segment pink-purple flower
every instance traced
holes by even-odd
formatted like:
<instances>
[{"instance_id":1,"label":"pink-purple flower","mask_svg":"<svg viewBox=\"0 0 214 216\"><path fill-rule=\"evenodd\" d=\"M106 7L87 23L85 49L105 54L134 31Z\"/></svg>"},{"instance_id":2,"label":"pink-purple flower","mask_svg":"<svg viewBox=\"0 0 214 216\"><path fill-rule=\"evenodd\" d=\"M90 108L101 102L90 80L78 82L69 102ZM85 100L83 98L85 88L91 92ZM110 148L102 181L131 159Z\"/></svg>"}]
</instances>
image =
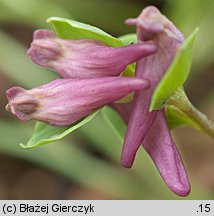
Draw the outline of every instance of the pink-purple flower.
<instances>
[{"instance_id":1,"label":"pink-purple flower","mask_svg":"<svg viewBox=\"0 0 214 216\"><path fill-rule=\"evenodd\" d=\"M145 79L122 77L118 76L129 64L141 58L152 54L156 52L157 46L153 43L149 42L114 48L107 45L99 41L86 39L84 40L64 40L55 36L54 32L47 30L38 30L34 32L33 41L30 48L27 53L34 62L41 66L52 68L64 78L56 80L42 86L29 90L18 87L13 87L6 92L9 102L6 109L19 119L24 121L29 120L35 120L40 121L57 126L64 126L69 125L81 119L100 108L123 98L133 91L145 89L150 86L150 82Z\"/></svg>"},{"instance_id":2,"label":"pink-purple flower","mask_svg":"<svg viewBox=\"0 0 214 216\"><path fill-rule=\"evenodd\" d=\"M136 25L139 44L151 40L157 44L157 52L152 55L138 60L136 66L136 77L149 79L151 83L151 87L144 91L136 91L131 109L130 105L124 105L122 116L124 114L124 110L130 109L129 114L125 118L128 124L123 147L121 163L124 167L131 167L138 149L142 144L153 160L158 170L170 189L178 195L185 196L189 194L190 190L190 186L182 161L173 141L171 137L169 129L167 126L165 113L164 109L150 112L149 109L152 95L156 87L173 60L181 44L183 43L184 39L180 32L166 17L161 14L157 8L150 6L143 10L139 17L135 19L127 19L126 24ZM120 113L122 108L120 106Z\"/></svg>"},{"instance_id":3,"label":"pink-purple flower","mask_svg":"<svg viewBox=\"0 0 214 216\"><path fill-rule=\"evenodd\" d=\"M37 30L34 34L34 38L28 53L33 62L43 67L47 67L52 69L59 73L63 78L51 82L42 86L29 90L18 87L13 87L6 92L9 103L5 108L19 119L24 121L29 120L35 120L42 121L55 126L63 126L71 124L83 118L98 109L106 105L111 105L114 109L118 111L128 126L126 133L122 152L121 163L124 167L131 167L138 149L142 145L151 157L164 180L170 189L175 193L181 196L189 195L190 189L189 181L180 156L172 139L167 123L164 109L150 112L149 109L153 92L172 62L179 48L184 41L183 36L177 28L164 16L160 12L157 8L151 6L144 9L137 19L129 19L125 22L130 25L135 25L137 29L138 43L122 47L118 47L114 48L107 45L102 42L90 39L72 40L66 40L58 38L52 31L44 30ZM120 75L128 65L136 61L136 68L135 77L121 77ZM124 104L115 103L133 91L135 91L134 101Z\"/></svg>"},{"instance_id":4,"label":"pink-purple flower","mask_svg":"<svg viewBox=\"0 0 214 216\"><path fill-rule=\"evenodd\" d=\"M34 120L45 122L51 125L60 126L64 126L69 125L79 120L107 104L112 103L124 97L132 91L147 88L149 87L149 82L143 79L123 77L105 77L103 78L81 79L58 79L39 87L29 90L18 87L11 88L6 92L9 102L6 108L9 111L19 119L23 121Z\"/></svg>"}]
</instances>

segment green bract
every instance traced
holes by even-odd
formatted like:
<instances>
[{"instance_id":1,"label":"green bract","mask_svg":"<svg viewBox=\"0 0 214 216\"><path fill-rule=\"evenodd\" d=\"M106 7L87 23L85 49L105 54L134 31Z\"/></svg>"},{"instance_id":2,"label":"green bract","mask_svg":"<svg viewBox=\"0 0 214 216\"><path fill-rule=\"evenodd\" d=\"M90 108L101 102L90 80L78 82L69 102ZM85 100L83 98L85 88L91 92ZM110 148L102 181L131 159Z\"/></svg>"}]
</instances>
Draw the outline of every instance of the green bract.
<instances>
[{"instance_id":1,"label":"green bract","mask_svg":"<svg viewBox=\"0 0 214 216\"><path fill-rule=\"evenodd\" d=\"M28 144L19 144L24 148L31 148L39 146L56 141L61 139L73 132L75 130L79 128L90 121L98 112L99 111L95 112L85 118L84 119L77 122L68 127L57 127L51 126L47 124L39 122L36 123L34 131L32 136L28 142L26 143Z\"/></svg>"},{"instance_id":2,"label":"green bract","mask_svg":"<svg viewBox=\"0 0 214 216\"><path fill-rule=\"evenodd\" d=\"M118 39L112 36L100 29L96 27L86 24L72 20L63 18L56 17L52 17L47 20L47 22L52 24L55 31L59 37L66 39L93 39L101 41L113 47L123 46L124 44Z\"/></svg>"},{"instance_id":3,"label":"green bract","mask_svg":"<svg viewBox=\"0 0 214 216\"><path fill-rule=\"evenodd\" d=\"M177 89L183 85L188 76L191 67L192 61L192 49L194 40L198 31L198 27L186 40L182 46L180 48L174 60L162 79L153 94L151 103L150 107L150 111L159 109L163 108L166 102L169 98Z\"/></svg>"}]
</instances>

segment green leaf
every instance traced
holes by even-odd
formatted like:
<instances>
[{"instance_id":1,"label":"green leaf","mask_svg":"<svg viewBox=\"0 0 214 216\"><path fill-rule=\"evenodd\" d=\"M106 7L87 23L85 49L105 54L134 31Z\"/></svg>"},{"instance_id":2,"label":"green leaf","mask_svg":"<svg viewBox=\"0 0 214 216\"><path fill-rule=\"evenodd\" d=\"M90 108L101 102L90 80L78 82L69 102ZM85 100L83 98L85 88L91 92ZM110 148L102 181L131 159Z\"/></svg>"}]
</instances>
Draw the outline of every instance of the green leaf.
<instances>
[{"instance_id":1,"label":"green leaf","mask_svg":"<svg viewBox=\"0 0 214 216\"><path fill-rule=\"evenodd\" d=\"M59 37L66 39L93 39L101 41L109 45L114 47L123 46L124 44L118 39L114 37L100 29L96 27L69 19L56 17L52 17L47 20L47 22L52 24L54 29Z\"/></svg>"},{"instance_id":2,"label":"green leaf","mask_svg":"<svg viewBox=\"0 0 214 216\"><path fill-rule=\"evenodd\" d=\"M128 34L120 36L119 39L126 45L132 44L135 43L133 44L137 43L137 35L134 33L130 33L132 34Z\"/></svg>"},{"instance_id":3,"label":"green leaf","mask_svg":"<svg viewBox=\"0 0 214 216\"><path fill-rule=\"evenodd\" d=\"M28 144L21 144L19 145L23 148L32 148L43 145L49 143L59 140L63 138L82 126L87 123L94 118L94 117L99 111L99 110L84 118L84 119L77 122L76 122L70 126L66 127L56 127L48 125L44 123L38 122L36 123L33 135L27 143Z\"/></svg>"},{"instance_id":4,"label":"green leaf","mask_svg":"<svg viewBox=\"0 0 214 216\"><path fill-rule=\"evenodd\" d=\"M198 27L187 39L184 43L179 49L177 54L171 65L160 82L155 91L153 94L151 103L150 107L150 111L163 108L164 105L169 98L177 89L183 85L188 76L191 67L192 59L192 49L194 40L198 31Z\"/></svg>"},{"instance_id":5,"label":"green leaf","mask_svg":"<svg viewBox=\"0 0 214 216\"><path fill-rule=\"evenodd\" d=\"M190 126L198 130L200 130L200 128L197 124L197 123L193 121L190 117L180 110L174 106L170 105L171 106L167 106L166 109L167 123L170 129L172 129L186 125Z\"/></svg>"},{"instance_id":6,"label":"green leaf","mask_svg":"<svg viewBox=\"0 0 214 216\"><path fill-rule=\"evenodd\" d=\"M116 111L111 108L106 106L103 110L102 108L102 114L104 117L104 118L107 122L112 128L116 135L123 141L126 131L126 127L127 127L124 121L123 120Z\"/></svg>"}]
</instances>

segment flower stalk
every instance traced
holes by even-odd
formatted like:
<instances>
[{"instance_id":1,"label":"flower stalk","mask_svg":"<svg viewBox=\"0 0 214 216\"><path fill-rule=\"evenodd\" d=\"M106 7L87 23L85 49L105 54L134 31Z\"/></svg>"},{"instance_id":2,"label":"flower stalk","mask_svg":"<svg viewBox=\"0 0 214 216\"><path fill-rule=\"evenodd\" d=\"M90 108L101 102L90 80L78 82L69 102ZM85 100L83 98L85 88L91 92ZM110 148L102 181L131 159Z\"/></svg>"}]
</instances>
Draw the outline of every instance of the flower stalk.
<instances>
[{"instance_id":1,"label":"flower stalk","mask_svg":"<svg viewBox=\"0 0 214 216\"><path fill-rule=\"evenodd\" d=\"M185 114L192 120L196 123L198 127L197 129L199 129L211 137L214 138L214 125L212 121L208 119L206 115L201 112L194 106L192 104L189 100L185 93L183 88L179 88L169 99L166 104L167 105L173 105Z\"/></svg>"}]
</instances>

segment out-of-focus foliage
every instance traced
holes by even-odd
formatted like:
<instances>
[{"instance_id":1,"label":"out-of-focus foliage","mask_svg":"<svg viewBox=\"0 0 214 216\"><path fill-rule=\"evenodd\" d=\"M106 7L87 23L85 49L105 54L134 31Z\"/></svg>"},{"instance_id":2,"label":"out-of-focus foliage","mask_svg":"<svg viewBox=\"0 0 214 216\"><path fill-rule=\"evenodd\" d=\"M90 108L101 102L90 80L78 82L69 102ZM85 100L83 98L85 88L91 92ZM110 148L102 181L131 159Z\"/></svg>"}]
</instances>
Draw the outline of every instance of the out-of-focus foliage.
<instances>
[{"instance_id":1,"label":"out-of-focus foliage","mask_svg":"<svg viewBox=\"0 0 214 216\"><path fill-rule=\"evenodd\" d=\"M189 30L199 26L200 31L197 37L197 41L195 49L194 58L195 56L194 63L194 71L201 72L203 73L204 68L206 68L209 64L213 64L214 58L211 54L213 52L214 46L213 40L214 36L214 29L212 23L214 11L214 1L210 0L201 1L199 0L191 0L187 1L183 0L177 1L176 2L172 0L167 0L166 12L182 31L186 35L190 34Z\"/></svg>"},{"instance_id":2,"label":"out-of-focus foliage","mask_svg":"<svg viewBox=\"0 0 214 216\"><path fill-rule=\"evenodd\" d=\"M85 125L77 131L70 137L65 140L47 146L43 146L36 149L22 150L18 144L28 138L32 130L32 123L21 123L6 114L2 112L0 115L0 153L30 161L52 170L60 175L64 176L78 184L88 187L101 193L107 194L110 198L137 199L177 199L178 197L170 192L163 182L151 161L145 152L140 154L131 170L122 169L119 164L119 159L122 146L122 141L108 124L100 113L89 123ZM70 18L96 26L116 36L134 32L134 28L125 26L123 23L126 18L131 17L136 17L146 4L136 0L111 0L107 1L103 0L25 0L0 0L0 79L7 78L8 82L7 87L14 85L20 85L29 88L44 83L57 77L55 73L46 69L40 68L34 65L30 61L25 53L31 39L21 40L22 35L31 35L32 31L38 28L51 28L45 21L48 17L55 16ZM212 51L214 47L214 27L212 27L212 21L214 17L214 2L210 0L201 1L197 0L181 1L165 0L161 5L163 10L187 36L197 25L200 29L196 42L196 46L194 50L194 62L191 77L192 83L188 81L188 87L190 90L192 84L200 74L206 76L207 68L213 67L213 58ZM211 187L206 187L198 182L192 165L188 162L187 167L192 185L192 194L186 199L212 199L214 195ZM206 90L207 104L212 104L213 86ZM4 93L5 89L1 88L1 106L6 105L4 101L6 101ZM204 98L198 98L197 102L200 106L200 103ZM188 161L187 156L191 156L190 152L188 155L184 155L184 159ZM196 150L193 145L191 152ZM207 143L201 143L202 148ZM157 1L146 2L151 4ZM188 145L188 141L184 144Z\"/></svg>"}]
</instances>

